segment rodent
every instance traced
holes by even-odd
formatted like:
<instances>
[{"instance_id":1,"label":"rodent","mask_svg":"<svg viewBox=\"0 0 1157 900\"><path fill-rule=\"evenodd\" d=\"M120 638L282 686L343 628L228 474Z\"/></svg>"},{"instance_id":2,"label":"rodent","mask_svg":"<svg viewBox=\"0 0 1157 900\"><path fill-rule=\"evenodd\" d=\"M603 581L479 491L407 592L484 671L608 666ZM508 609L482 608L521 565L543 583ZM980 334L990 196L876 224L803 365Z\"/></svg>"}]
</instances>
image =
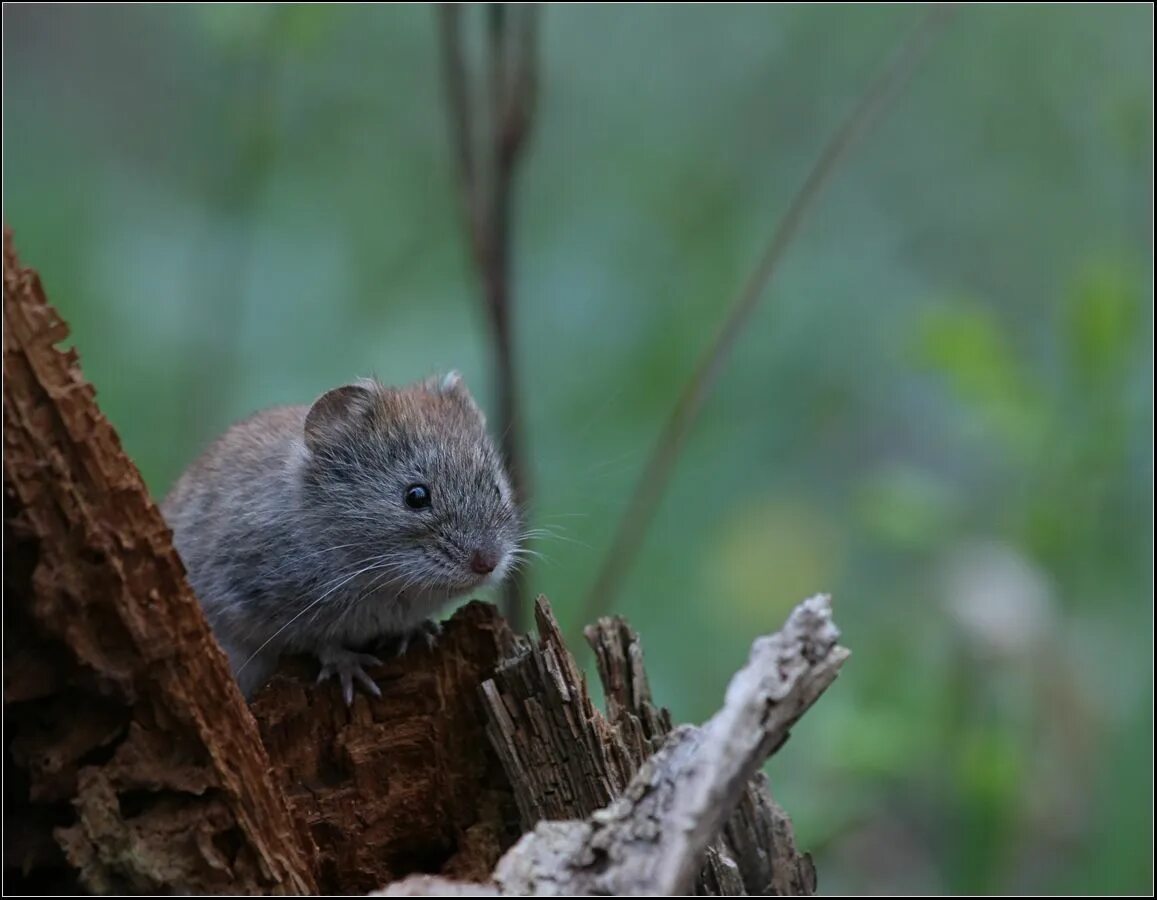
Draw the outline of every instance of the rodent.
<instances>
[{"instance_id":1,"label":"rodent","mask_svg":"<svg viewBox=\"0 0 1157 900\"><path fill-rule=\"evenodd\" d=\"M400 654L416 635L432 642L439 629L426 618L452 598L502 578L518 560L521 516L503 463L487 432L484 416L460 376L454 372L396 389L367 378L326 392L310 406L278 407L259 412L231 427L183 473L161 505L195 593L247 699L268 680L283 652L315 654L323 666L318 681L337 676L346 704L352 703L354 680L376 696L381 693L362 667L380 661L364 651L379 638L398 637Z\"/></svg>"}]
</instances>

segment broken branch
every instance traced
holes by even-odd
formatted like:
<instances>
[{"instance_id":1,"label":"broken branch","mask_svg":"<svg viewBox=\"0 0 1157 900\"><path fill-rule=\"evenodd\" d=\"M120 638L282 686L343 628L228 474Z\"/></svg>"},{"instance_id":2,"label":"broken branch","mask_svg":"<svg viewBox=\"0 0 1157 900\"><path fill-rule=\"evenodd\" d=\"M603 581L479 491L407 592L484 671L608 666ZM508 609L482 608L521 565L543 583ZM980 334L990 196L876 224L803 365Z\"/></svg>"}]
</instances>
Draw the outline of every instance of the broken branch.
<instances>
[{"instance_id":1,"label":"broken branch","mask_svg":"<svg viewBox=\"0 0 1157 900\"><path fill-rule=\"evenodd\" d=\"M780 632L756 640L747 665L730 682L722 709L700 728L684 726L674 730L659 751L643 763L618 797L580 821L541 821L498 861L490 884L470 885L425 877L392 884L384 893L393 897L431 893L497 890L501 895L686 894L706 852L767 756L783 745L792 726L834 680L849 652L837 644L838 632L832 620L829 597L816 596L797 606ZM584 759L584 723L597 730L607 725L599 716L584 720L590 698L573 695L573 659L559 659L548 633L536 662L571 703L571 714L562 717L574 727L579 752L569 755ZM545 745L521 737L497 748L519 793L518 778L508 769L513 763L533 769L540 760L518 756L519 749ZM502 735L521 735L502 719L510 710L509 698L493 689L483 691ZM530 807L526 799L536 782L531 774L518 800L525 817ZM542 705L526 703L527 723ZM619 762L603 757L607 772L616 772ZM799 888L814 889L814 876ZM537 723L540 731L552 731L550 724ZM540 604L540 628L545 608Z\"/></svg>"}]
</instances>

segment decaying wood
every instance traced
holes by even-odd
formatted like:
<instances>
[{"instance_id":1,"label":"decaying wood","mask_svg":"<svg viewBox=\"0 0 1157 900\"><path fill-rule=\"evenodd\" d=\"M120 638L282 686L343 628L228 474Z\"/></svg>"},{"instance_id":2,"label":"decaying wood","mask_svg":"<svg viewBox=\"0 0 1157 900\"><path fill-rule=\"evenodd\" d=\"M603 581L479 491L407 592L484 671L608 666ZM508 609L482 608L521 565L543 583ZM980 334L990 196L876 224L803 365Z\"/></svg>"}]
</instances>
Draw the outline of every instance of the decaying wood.
<instances>
[{"instance_id":1,"label":"decaying wood","mask_svg":"<svg viewBox=\"0 0 1157 900\"><path fill-rule=\"evenodd\" d=\"M812 894L816 886L815 871L809 855L797 852L791 820L771 798L765 774L758 772L747 783L739 803L719 835L709 845L694 887L697 895L791 896ZM671 730L669 711L655 707L646 674L640 638L622 617L604 617L583 632L595 655L604 692L608 719L621 735L636 735L627 746L658 748ZM649 753L631 753L637 767Z\"/></svg>"},{"instance_id":2,"label":"decaying wood","mask_svg":"<svg viewBox=\"0 0 1157 900\"><path fill-rule=\"evenodd\" d=\"M622 618L603 618L585 634L595 653L607 703L606 718L593 707L584 681L545 599L535 604L540 643L523 645L521 652L484 685L491 721L489 732L512 780L525 830L544 820L584 818L618 798L643 761L661 746L672 727L668 711L654 705L646 676L640 639ZM709 847L695 885L696 893L707 895L811 894L816 882L810 859L797 853L790 822L769 796L765 777L760 773L752 779L725 830Z\"/></svg>"},{"instance_id":3,"label":"decaying wood","mask_svg":"<svg viewBox=\"0 0 1157 900\"><path fill-rule=\"evenodd\" d=\"M5 230L3 276L4 543L5 889L83 888L91 891L302 892L313 890L311 846L295 826L250 716L185 579L161 517L79 370L76 354L53 346L67 336L67 326L46 302L38 276L20 264Z\"/></svg>"},{"instance_id":4,"label":"decaying wood","mask_svg":"<svg viewBox=\"0 0 1157 900\"><path fill-rule=\"evenodd\" d=\"M818 595L796 607L782 631L755 641L747 666L731 680L722 709L700 728L685 726L673 730L660 750L642 764L619 798L580 821L541 821L500 860L489 885L455 885L436 879L411 879L389 887L386 895L497 890L502 895L665 894L686 892L692 885L708 847L735 808L761 763L786 740L790 727L835 679L848 651L838 645L828 597ZM542 748L556 728L529 697L523 705L510 695L487 687L484 692L492 709L499 703L515 726L498 728L503 736L529 731L535 736L499 749L509 770L521 747ZM560 660L544 629L543 652L535 658L572 716L562 715L577 742L575 756L587 756L580 716L590 709L589 699L568 680L574 661ZM570 785L574 767L549 765L549 778L527 777L530 789L516 790L521 810L531 809L538 789L546 782L564 789ZM594 782L603 784L618 763L617 757ZM526 710L526 718L509 716L512 706ZM531 769L539 758L527 757L520 765ZM540 629L549 609L539 603ZM646 684L632 681L641 700ZM611 708L623 708L621 690ZM495 675L500 681L509 666ZM528 678L513 683L524 687Z\"/></svg>"},{"instance_id":5,"label":"decaying wood","mask_svg":"<svg viewBox=\"0 0 1157 900\"><path fill-rule=\"evenodd\" d=\"M304 659L291 660L254 699L253 708L266 746L292 807L319 847L318 886L323 893L364 893L418 870L468 880L486 880L498 859L522 833L510 787L485 734L486 718L477 688L511 647L514 637L493 606L475 602L464 607L446 623L435 650L413 646L406 655L369 670L383 693L378 699L361 692L347 709L334 682L316 687L317 662Z\"/></svg>"},{"instance_id":6,"label":"decaying wood","mask_svg":"<svg viewBox=\"0 0 1157 900\"><path fill-rule=\"evenodd\" d=\"M624 791L639 762L655 749L638 728L620 732L595 708L574 658L567 649L548 602L541 596L534 605L539 641L524 640L512 656L482 687L489 721L487 731L511 780L523 827L528 830L543 820L582 818L609 804Z\"/></svg>"},{"instance_id":7,"label":"decaying wood","mask_svg":"<svg viewBox=\"0 0 1157 900\"><path fill-rule=\"evenodd\" d=\"M802 603L781 633L756 641L748 666L733 679L722 710L701 728L671 728L670 715L651 700L638 636L620 619L604 619L587 631L605 687L607 714L597 711L545 599L537 603L538 640L517 639L491 606L472 602L450 619L435 650L416 648L373 671L383 697L360 695L348 709L332 685L315 686L316 662L291 658L247 709L186 581L167 529L78 368L75 353L55 349L68 330L44 298L36 273L21 267L4 233L5 889L14 891L177 892L215 893L365 892L399 877L387 893L459 895L597 893L804 894L816 887L810 860L796 850L790 822L772 801L758 765L785 740L788 728L833 679L844 658L825 597Z\"/></svg>"}]
</instances>

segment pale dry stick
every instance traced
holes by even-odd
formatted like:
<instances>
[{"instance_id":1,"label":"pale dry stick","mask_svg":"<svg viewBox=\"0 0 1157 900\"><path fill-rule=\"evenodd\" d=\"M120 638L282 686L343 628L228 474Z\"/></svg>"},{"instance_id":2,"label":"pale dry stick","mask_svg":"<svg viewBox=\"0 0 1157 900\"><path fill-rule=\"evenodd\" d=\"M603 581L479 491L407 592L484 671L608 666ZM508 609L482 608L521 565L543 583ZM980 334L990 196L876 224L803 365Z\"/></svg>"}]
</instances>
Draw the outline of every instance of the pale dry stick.
<instances>
[{"instance_id":1,"label":"pale dry stick","mask_svg":"<svg viewBox=\"0 0 1157 900\"><path fill-rule=\"evenodd\" d=\"M938 6L931 10L903 43L883 72L868 86L854 109L828 142L783 217L759 263L742 288L713 344L705 351L654 446L613 539L603 565L587 598L578 623L593 622L613 606L614 598L639 549L685 443L740 334L750 318L803 219L849 149L876 122L889 99L906 83L937 31L944 25L953 11L951 6Z\"/></svg>"},{"instance_id":2,"label":"pale dry stick","mask_svg":"<svg viewBox=\"0 0 1157 900\"><path fill-rule=\"evenodd\" d=\"M416 875L386 887L379 895L394 896L450 895L533 896L687 895L706 850L736 806L747 784L767 758L787 740L791 728L835 680L850 651L839 645L829 597L820 594L797 605L780 631L755 640L746 665L731 679L720 711L700 727L680 726L669 734L660 750L644 762L618 797L583 820L540 821L499 860L488 882L472 884ZM489 704L489 714L501 716L505 708L500 699Z\"/></svg>"},{"instance_id":3,"label":"pale dry stick","mask_svg":"<svg viewBox=\"0 0 1157 900\"><path fill-rule=\"evenodd\" d=\"M529 138L537 89L537 8L534 3L508 9L506 4L491 4L486 12L490 71L489 128L477 130L472 108L466 62L461 35L461 8L453 4L439 4L444 79L461 192L472 252L482 282L483 298L493 337L497 403L496 428L519 506L525 506L531 491L519 398L513 332L513 293L510 273L513 193L518 163ZM524 609L526 570L511 574L505 589L505 613L513 628L520 631ZM513 35L507 32L513 19Z\"/></svg>"}]
</instances>

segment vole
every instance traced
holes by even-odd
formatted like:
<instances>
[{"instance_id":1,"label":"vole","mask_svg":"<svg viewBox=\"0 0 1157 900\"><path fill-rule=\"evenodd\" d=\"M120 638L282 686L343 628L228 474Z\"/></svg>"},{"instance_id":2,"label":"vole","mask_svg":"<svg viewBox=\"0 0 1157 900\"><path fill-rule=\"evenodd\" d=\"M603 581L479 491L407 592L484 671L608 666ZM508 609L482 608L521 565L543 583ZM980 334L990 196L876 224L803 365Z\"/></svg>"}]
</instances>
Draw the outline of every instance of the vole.
<instances>
[{"instance_id":1,"label":"vole","mask_svg":"<svg viewBox=\"0 0 1157 900\"><path fill-rule=\"evenodd\" d=\"M354 680L376 696L381 692L362 667L380 662L364 650L378 638L397 637L401 653L415 635L431 641L439 629L426 618L456 595L502 579L518 555L520 515L502 460L487 434L485 419L460 376L455 372L396 389L369 378L328 391L310 406L279 407L259 412L230 428L198 458L178 480L161 506L196 595L247 699L269 679L281 653L302 652L316 655L322 665L318 681L337 676L346 704L352 703Z\"/></svg>"}]
</instances>

